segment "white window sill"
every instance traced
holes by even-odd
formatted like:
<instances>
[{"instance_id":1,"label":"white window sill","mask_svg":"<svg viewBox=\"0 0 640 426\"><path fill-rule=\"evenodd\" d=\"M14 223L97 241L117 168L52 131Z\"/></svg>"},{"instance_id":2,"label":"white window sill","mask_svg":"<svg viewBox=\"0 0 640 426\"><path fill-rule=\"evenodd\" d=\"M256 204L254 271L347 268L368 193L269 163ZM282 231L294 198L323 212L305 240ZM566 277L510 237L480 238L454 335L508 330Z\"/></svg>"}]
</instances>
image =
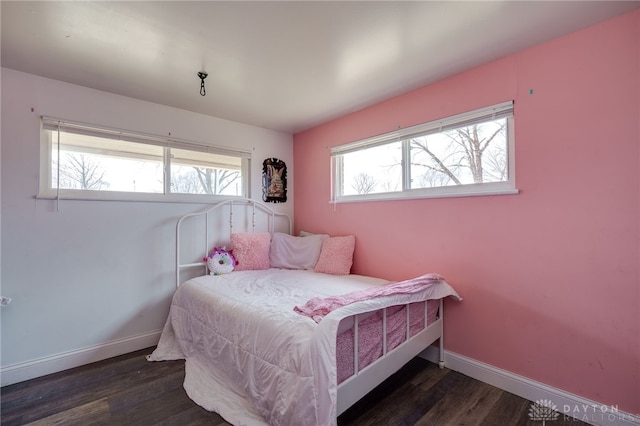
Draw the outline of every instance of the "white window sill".
<instances>
[{"instance_id":1,"label":"white window sill","mask_svg":"<svg viewBox=\"0 0 640 426\"><path fill-rule=\"evenodd\" d=\"M382 193L361 195L343 196L329 202L335 204L357 202L382 201L414 200L415 199L442 198L467 197L487 196L510 195L515 195L519 193L519 190L515 188L488 188L481 190L461 186L459 187L452 187L432 188L421 190L414 190L402 192Z\"/></svg>"},{"instance_id":2,"label":"white window sill","mask_svg":"<svg viewBox=\"0 0 640 426\"><path fill-rule=\"evenodd\" d=\"M208 204L235 199L243 199L246 197L240 196L217 195L197 194L166 194L144 193L134 193L114 192L98 191L94 192L88 191L62 191L59 198L55 192L49 193L41 193L35 196L36 199L49 200L100 201L133 202L183 203Z\"/></svg>"}]
</instances>

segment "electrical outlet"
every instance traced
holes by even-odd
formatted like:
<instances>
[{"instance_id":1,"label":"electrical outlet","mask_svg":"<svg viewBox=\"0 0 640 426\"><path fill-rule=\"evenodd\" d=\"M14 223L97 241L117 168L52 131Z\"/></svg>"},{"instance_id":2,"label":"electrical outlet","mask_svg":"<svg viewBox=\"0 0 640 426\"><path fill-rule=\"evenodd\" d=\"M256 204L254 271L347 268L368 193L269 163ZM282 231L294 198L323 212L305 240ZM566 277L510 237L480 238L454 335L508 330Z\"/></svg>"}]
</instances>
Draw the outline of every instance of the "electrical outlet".
<instances>
[{"instance_id":1,"label":"electrical outlet","mask_svg":"<svg viewBox=\"0 0 640 426\"><path fill-rule=\"evenodd\" d=\"M0 306L6 306L10 303L12 299L10 298L4 297L0 297Z\"/></svg>"}]
</instances>

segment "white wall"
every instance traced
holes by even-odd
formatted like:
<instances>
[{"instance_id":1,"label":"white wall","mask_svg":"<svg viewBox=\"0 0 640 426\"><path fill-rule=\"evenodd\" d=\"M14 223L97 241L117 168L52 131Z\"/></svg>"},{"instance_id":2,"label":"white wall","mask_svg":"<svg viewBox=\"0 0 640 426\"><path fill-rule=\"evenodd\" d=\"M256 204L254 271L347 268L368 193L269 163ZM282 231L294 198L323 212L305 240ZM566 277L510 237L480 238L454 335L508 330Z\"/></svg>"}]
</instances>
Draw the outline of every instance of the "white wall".
<instances>
[{"instance_id":1,"label":"white wall","mask_svg":"<svg viewBox=\"0 0 640 426\"><path fill-rule=\"evenodd\" d=\"M261 162L269 156L283 159L288 167L288 202L271 206L293 217L293 148L291 135L193 113L39 77L3 68L1 76L2 115L1 174L1 295L14 299L11 304L1 309L1 363L2 385L142 348L155 344L165 321L174 287L174 241L176 217L201 209L203 205L147 202L80 201L62 200L58 213L52 200L34 199L38 189L39 163L39 117L45 115L160 135L168 135L192 141L252 150L251 193L254 199L261 199Z\"/></svg>"}]
</instances>

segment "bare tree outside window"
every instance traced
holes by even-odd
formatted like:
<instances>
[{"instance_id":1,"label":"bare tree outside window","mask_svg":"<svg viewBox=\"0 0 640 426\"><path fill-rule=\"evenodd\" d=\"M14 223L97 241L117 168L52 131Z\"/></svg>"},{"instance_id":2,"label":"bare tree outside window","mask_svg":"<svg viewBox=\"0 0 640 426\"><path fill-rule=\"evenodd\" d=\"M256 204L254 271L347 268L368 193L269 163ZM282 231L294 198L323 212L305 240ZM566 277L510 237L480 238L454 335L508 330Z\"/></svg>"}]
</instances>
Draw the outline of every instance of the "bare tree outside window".
<instances>
[{"instance_id":1,"label":"bare tree outside window","mask_svg":"<svg viewBox=\"0 0 640 426\"><path fill-rule=\"evenodd\" d=\"M101 190L109 188L109 183L104 180L106 171L101 167L100 162L91 156L81 153L66 153L59 170L61 188L93 190ZM54 181L58 178L56 174Z\"/></svg>"},{"instance_id":2,"label":"bare tree outside window","mask_svg":"<svg viewBox=\"0 0 640 426\"><path fill-rule=\"evenodd\" d=\"M241 174L239 171L223 169L215 169L203 167L183 167L174 170L172 173L172 192L177 193L204 194L222 194L229 190L235 195L235 190L234 185L240 185L241 181Z\"/></svg>"},{"instance_id":3,"label":"bare tree outside window","mask_svg":"<svg viewBox=\"0 0 640 426\"><path fill-rule=\"evenodd\" d=\"M436 170L428 170L418 176L417 181L417 185L413 185L421 188L438 187L450 185L452 181L449 176L440 172Z\"/></svg>"},{"instance_id":4,"label":"bare tree outside window","mask_svg":"<svg viewBox=\"0 0 640 426\"><path fill-rule=\"evenodd\" d=\"M219 194L224 192L228 187L236 182L240 177L240 173L236 171L220 169L214 169L198 167L192 167L196 172L199 181L206 194Z\"/></svg>"},{"instance_id":5,"label":"bare tree outside window","mask_svg":"<svg viewBox=\"0 0 640 426\"><path fill-rule=\"evenodd\" d=\"M376 186L376 181L374 177L366 173L360 173L353 177L352 187L357 194L367 194L373 192Z\"/></svg>"},{"instance_id":6,"label":"bare tree outside window","mask_svg":"<svg viewBox=\"0 0 640 426\"><path fill-rule=\"evenodd\" d=\"M175 173L172 174L171 187L171 192L178 193L189 193L193 194L202 193L199 182L195 173L181 173L179 174Z\"/></svg>"},{"instance_id":7,"label":"bare tree outside window","mask_svg":"<svg viewBox=\"0 0 640 426\"><path fill-rule=\"evenodd\" d=\"M508 165L507 150L506 149L496 149L490 150L485 153L485 165L484 172L490 177L491 181L506 181L508 178Z\"/></svg>"},{"instance_id":8,"label":"bare tree outside window","mask_svg":"<svg viewBox=\"0 0 640 426\"><path fill-rule=\"evenodd\" d=\"M412 138L410 142L411 146L411 159L413 187L428 187L502 181L506 180L508 174L506 132L506 120L502 119L485 123L477 124L435 134Z\"/></svg>"},{"instance_id":9,"label":"bare tree outside window","mask_svg":"<svg viewBox=\"0 0 640 426\"><path fill-rule=\"evenodd\" d=\"M385 179L384 181L379 184L380 187L383 192L394 192L399 190L400 183Z\"/></svg>"}]
</instances>

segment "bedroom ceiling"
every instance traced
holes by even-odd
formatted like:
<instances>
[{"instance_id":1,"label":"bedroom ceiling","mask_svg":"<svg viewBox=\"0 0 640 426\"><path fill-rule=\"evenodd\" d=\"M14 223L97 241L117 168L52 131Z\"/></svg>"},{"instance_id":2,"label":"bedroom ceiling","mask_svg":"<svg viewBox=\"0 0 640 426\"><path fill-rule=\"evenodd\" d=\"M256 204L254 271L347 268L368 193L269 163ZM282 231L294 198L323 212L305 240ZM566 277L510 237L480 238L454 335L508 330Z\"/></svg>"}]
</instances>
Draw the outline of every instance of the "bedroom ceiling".
<instances>
[{"instance_id":1,"label":"bedroom ceiling","mask_svg":"<svg viewBox=\"0 0 640 426\"><path fill-rule=\"evenodd\" d=\"M92 2L86 1L5 1L0 2L1 24L1 65L5 67L75 84L244 123L290 133L295 133L470 68L623 13L640 6L637 1L441 1L412 2L324 1L251 2L129 1ZM200 81L196 73L207 70L206 96L200 96Z\"/></svg>"}]
</instances>

